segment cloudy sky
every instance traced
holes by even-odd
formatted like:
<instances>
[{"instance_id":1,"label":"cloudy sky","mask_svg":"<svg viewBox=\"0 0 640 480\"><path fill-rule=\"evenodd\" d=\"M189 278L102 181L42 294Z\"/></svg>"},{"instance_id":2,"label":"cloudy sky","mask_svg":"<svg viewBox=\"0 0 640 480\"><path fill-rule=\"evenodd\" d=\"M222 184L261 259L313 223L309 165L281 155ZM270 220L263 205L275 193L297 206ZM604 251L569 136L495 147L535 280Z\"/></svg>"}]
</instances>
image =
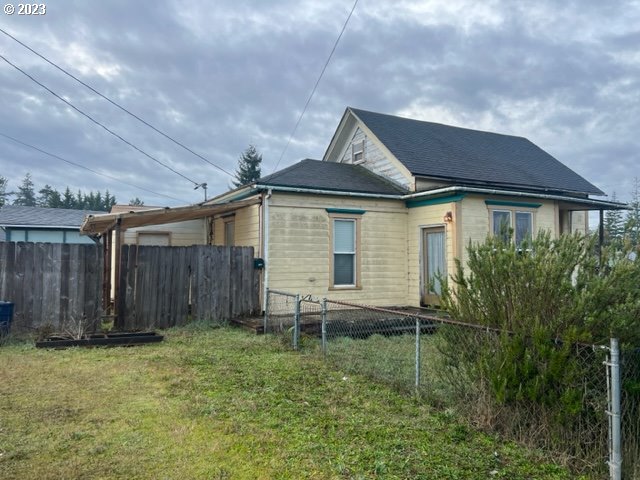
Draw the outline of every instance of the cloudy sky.
<instances>
[{"instance_id":1,"label":"cloudy sky","mask_svg":"<svg viewBox=\"0 0 640 480\"><path fill-rule=\"evenodd\" d=\"M234 172L239 154L251 143L263 154L263 174L271 173L282 155L279 169L306 157L321 158L346 106L527 137L606 192L628 200L635 175L640 177L640 1L494 1L460 0L416 1L360 0L291 144L282 156L290 134L353 5L353 0L207 1L46 0L46 15L0 14L0 28L224 170ZM176 171L170 171L106 132L0 58L0 133L123 181L96 175L0 137L0 175L7 177L14 190L28 171L39 189L46 183L58 189L110 190L122 204L137 196L148 205L174 205L203 201L203 190L194 190L194 183L208 182L210 196L227 191L231 177L162 137L85 88L0 32L0 55L143 151Z\"/></svg>"}]
</instances>

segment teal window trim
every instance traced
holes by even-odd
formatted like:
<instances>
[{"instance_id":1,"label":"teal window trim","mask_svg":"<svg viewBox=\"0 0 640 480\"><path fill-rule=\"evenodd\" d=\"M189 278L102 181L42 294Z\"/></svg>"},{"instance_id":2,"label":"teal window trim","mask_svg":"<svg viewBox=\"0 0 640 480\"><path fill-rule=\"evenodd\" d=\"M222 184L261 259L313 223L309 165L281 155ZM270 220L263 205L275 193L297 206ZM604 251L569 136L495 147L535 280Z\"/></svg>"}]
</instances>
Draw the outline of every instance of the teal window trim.
<instances>
[{"instance_id":1,"label":"teal window trim","mask_svg":"<svg viewBox=\"0 0 640 480\"><path fill-rule=\"evenodd\" d=\"M358 215L362 215L366 213L366 210L358 209L353 209L333 208L326 208L327 213L334 214L341 214Z\"/></svg>"},{"instance_id":2,"label":"teal window trim","mask_svg":"<svg viewBox=\"0 0 640 480\"><path fill-rule=\"evenodd\" d=\"M539 208L543 205L540 203L518 202L507 201L491 200L485 200L485 204L488 206L501 206L510 207L533 208Z\"/></svg>"},{"instance_id":3,"label":"teal window trim","mask_svg":"<svg viewBox=\"0 0 640 480\"><path fill-rule=\"evenodd\" d=\"M407 208L413 208L425 206L435 205L447 203L457 202L463 199L467 195L464 193L459 193L461 194L456 194L442 197L421 199L419 200L410 200L406 201Z\"/></svg>"}]
</instances>

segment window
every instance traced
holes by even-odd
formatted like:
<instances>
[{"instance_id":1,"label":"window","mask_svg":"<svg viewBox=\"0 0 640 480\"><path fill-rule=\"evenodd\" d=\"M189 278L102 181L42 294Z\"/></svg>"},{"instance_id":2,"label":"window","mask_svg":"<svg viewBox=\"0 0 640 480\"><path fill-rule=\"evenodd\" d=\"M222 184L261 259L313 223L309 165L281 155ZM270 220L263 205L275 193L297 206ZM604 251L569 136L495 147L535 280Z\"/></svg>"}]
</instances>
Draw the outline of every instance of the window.
<instances>
[{"instance_id":1,"label":"window","mask_svg":"<svg viewBox=\"0 0 640 480\"><path fill-rule=\"evenodd\" d=\"M352 146L352 164L364 163L364 148L365 142L363 139L361 142L353 143Z\"/></svg>"},{"instance_id":2,"label":"window","mask_svg":"<svg viewBox=\"0 0 640 480\"><path fill-rule=\"evenodd\" d=\"M356 282L356 221L352 219L334 219L334 275L333 282L334 286L339 286L343 285L350 286L355 286Z\"/></svg>"},{"instance_id":3,"label":"window","mask_svg":"<svg viewBox=\"0 0 640 480\"><path fill-rule=\"evenodd\" d=\"M230 220L226 220L224 223L224 246L234 246L235 226L235 222L233 218Z\"/></svg>"},{"instance_id":4,"label":"window","mask_svg":"<svg viewBox=\"0 0 640 480\"><path fill-rule=\"evenodd\" d=\"M494 236L500 236L504 242L515 241L515 245L520 245L525 241L531 239L533 232L533 212L529 211L523 211L515 209L495 209L491 211L492 229Z\"/></svg>"}]
</instances>

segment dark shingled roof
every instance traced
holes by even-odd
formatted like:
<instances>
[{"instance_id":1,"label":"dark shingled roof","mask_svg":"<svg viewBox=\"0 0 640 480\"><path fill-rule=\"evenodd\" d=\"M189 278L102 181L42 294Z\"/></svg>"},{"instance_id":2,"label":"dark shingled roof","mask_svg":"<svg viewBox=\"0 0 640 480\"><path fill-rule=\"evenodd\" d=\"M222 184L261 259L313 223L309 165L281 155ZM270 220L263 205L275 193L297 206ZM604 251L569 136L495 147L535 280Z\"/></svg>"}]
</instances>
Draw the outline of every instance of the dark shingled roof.
<instances>
[{"instance_id":1,"label":"dark shingled roof","mask_svg":"<svg viewBox=\"0 0 640 480\"><path fill-rule=\"evenodd\" d=\"M456 182L497 186L517 186L542 190L603 195L602 191L525 138L467 129L349 108L413 175L442 179Z\"/></svg>"},{"instance_id":2,"label":"dark shingled roof","mask_svg":"<svg viewBox=\"0 0 640 480\"><path fill-rule=\"evenodd\" d=\"M69 227L79 228L87 214L103 214L108 212L82 210L62 209L6 205L0 208L0 226L38 226Z\"/></svg>"},{"instance_id":3,"label":"dark shingled roof","mask_svg":"<svg viewBox=\"0 0 640 480\"><path fill-rule=\"evenodd\" d=\"M266 185L354 192L378 194L389 194L393 195L408 193L403 189L390 182L361 166L357 165L329 162L308 159L304 159L298 163L267 176L261 178L256 183Z\"/></svg>"}]
</instances>

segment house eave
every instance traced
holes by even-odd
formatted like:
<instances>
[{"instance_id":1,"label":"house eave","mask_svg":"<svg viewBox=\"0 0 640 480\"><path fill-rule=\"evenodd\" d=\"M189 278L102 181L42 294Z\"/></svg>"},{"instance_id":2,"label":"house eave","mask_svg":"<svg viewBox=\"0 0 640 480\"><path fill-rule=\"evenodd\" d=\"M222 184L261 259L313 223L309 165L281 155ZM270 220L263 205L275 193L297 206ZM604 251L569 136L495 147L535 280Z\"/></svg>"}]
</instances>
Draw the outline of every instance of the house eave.
<instances>
[{"instance_id":1,"label":"house eave","mask_svg":"<svg viewBox=\"0 0 640 480\"><path fill-rule=\"evenodd\" d=\"M570 195L579 195L586 196L590 195L605 196L606 194L599 189L592 191L582 191L566 189L562 189L555 188L521 184L505 183L494 182L497 189L508 188L525 190L529 192L540 192L554 194L560 194L556 192L562 192ZM464 179L452 177L414 174L412 172L416 179L448 182L460 185L463 184L468 184L482 188L493 188L494 185L488 186L482 181L475 181L471 179Z\"/></svg>"}]
</instances>

